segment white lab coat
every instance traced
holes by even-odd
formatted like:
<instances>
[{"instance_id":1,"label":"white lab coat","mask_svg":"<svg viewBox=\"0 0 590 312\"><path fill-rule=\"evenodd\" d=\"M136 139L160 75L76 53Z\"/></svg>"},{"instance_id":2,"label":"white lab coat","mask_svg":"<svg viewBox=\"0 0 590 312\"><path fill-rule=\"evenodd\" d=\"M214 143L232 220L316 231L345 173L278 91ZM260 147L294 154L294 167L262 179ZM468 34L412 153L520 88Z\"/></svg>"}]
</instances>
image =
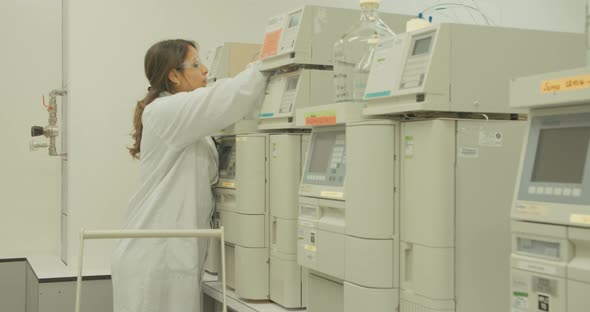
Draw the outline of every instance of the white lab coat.
<instances>
[{"instance_id":1,"label":"white lab coat","mask_svg":"<svg viewBox=\"0 0 590 312\"><path fill-rule=\"evenodd\" d=\"M214 86L160 97L147 106L142 116L143 126L140 167L140 188L130 201L127 213L125 229L202 229L209 228L208 218L213 206L211 186L217 174L217 153L210 135L236 122L253 109L263 94L267 78L259 72L257 64L250 64L248 68L234 78L218 80ZM200 294L201 270L207 245L205 239L183 238L167 239L125 239L118 242L112 254L112 271L114 312L200 312Z\"/></svg>"}]
</instances>

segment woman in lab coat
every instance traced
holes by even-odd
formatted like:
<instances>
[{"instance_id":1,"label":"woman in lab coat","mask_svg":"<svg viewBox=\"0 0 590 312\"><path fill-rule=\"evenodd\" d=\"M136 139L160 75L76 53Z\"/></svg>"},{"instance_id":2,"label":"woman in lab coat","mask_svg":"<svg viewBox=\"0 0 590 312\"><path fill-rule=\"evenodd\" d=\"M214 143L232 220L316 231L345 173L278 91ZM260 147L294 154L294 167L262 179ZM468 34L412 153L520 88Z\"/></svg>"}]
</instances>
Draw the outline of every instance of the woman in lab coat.
<instances>
[{"instance_id":1,"label":"woman in lab coat","mask_svg":"<svg viewBox=\"0 0 590 312\"><path fill-rule=\"evenodd\" d=\"M140 160L140 188L130 201L126 216L125 229L202 229L210 227L208 220L213 207L211 186L217 179L217 152L210 135L236 122L253 109L263 93L267 80L254 63L234 78L218 80L213 87L206 87L208 69L199 61L197 44L183 40L166 40L153 45L147 52L145 58L145 72L150 84L148 95L136 105L134 120L134 144L130 149L131 155ZM125 239L119 241L112 255L112 271L114 312L200 312L200 287L202 268L207 242L189 238L174 239Z\"/></svg>"}]
</instances>

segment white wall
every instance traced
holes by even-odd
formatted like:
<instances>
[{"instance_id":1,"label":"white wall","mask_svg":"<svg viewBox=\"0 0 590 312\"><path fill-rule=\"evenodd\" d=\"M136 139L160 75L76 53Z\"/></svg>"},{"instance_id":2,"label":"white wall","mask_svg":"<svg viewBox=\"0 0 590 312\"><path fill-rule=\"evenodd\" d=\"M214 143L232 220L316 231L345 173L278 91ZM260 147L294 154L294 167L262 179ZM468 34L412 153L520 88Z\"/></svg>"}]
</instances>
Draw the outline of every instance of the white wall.
<instances>
[{"instance_id":1,"label":"white wall","mask_svg":"<svg viewBox=\"0 0 590 312\"><path fill-rule=\"evenodd\" d=\"M121 228L127 202L137 186L137 168L124 147L130 145L131 118L135 101L143 96L148 85L143 73L143 56L149 45L165 38L185 38L197 40L201 45L203 58L207 50L224 41L261 42L267 17L306 4L314 4L356 8L359 0L213 0L134 0L118 1L64 0L68 8L69 38L66 51L69 55L69 192L67 200L70 209L68 255L70 264L76 263L79 228L100 229ZM6 194L0 197L0 254L10 251L30 250L54 253L57 249L59 217L56 192L47 186L58 178L57 161L49 159L43 154L29 154L27 129L34 120L46 124L46 114L38 106L40 93L60 86L59 0L3 0L0 5L0 31L3 49L1 63L4 74L1 79L3 104L11 107L12 114L0 114L3 158L0 185ZM476 2L496 24L506 26L582 32L584 28L584 0L482 0ZM89 242L85 267L91 271L108 269L111 242ZM442 1L420 0L382 0L383 11L413 14ZM461 8L433 13L438 20L454 20L460 22L482 22ZM6 234L8 229L28 236L18 240ZM463 0L466 5L474 1Z\"/></svg>"},{"instance_id":2,"label":"white wall","mask_svg":"<svg viewBox=\"0 0 590 312\"><path fill-rule=\"evenodd\" d=\"M463 0L382 0L382 7L384 11L401 13L414 15L434 5L449 3L457 3L480 8L493 24L498 26L558 31L579 32L585 32L585 10L586 0ZM425 15L433 15L435 22L439 21L477 24L481 24L485 22L477 12L456 7L449 6L449 10L431 11ZM343 2L335 0L331 2Z\"/></svg>"},{"instance_id":3,"label":"white wall","mask_svg":"<svg viewBox=\"0 0 590 312\"><path fill-rule=\"evenodd\" d=\"M60 162L59 158L49 157L46 150L33 153L29 151L30 134L30 126L35 125L45 126L48 122L48 114L41 104L41 94L46 94L51 90L61 87L61 0L2 0L0 4L0 40L1 44L0 61L0 102L2 106L0 119L0 257L15 256L38 253L59 255L59 238L60 210L59 206Z\"/></svg>"}]
</instances>

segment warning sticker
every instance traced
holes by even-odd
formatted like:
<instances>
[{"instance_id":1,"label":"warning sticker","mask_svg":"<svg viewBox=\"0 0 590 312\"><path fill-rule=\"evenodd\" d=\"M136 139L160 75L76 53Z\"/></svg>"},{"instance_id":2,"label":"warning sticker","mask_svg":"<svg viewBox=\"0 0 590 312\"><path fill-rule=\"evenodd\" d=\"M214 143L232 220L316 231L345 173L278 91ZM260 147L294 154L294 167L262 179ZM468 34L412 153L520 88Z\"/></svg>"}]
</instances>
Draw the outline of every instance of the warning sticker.
<instances>
[{"instance_id":1,"label":"warning sticker","mask_svg":"<svg viewBox=\"0 0 590 312\"><path fill-rule=\"evenodd\" d=\"M263 59L267 57L276 55L278 50L281 39L282 34L286 16L284 15L281 15L270 18L267 24L266 31L262 47L260 53L260 58Z\"/></svg>"},{"instance_id":2,"label":"warning sticker","mask_svg":"<svg viewBox=\"0 0 590 312\"><path fill-rule=\"evenodd\" d=\"M277 54L282 32L284 30L280 29L274 31L268 32L266 33L260 55L260 58L263 59L267 57L273 56Z\"/></svg>"},{"instance_id":3,"label":"warning sticker","mask_svg":"<svg viewBox=\"0 0 590 312\"><path fill-rule=\"evenodd\" d=\"M559 79L549 80L542 81L541 86L541 94L554 93L568 91L578 90L583 89L590 88L590 75L579 75L581 76L568 77Z\"/></svg>"},{"instance_id":4,"label":"warning sticker","mask_svg":"<svg viewBox=\"0 0 590 312\"><path fill-rule=\"evenodd\" d=\"M222 186L225 187L235 187L235 183L233 182L222 182Z\"/></svg>"},{"instance_id":5,"label":"warning sticker","mask_svg":"<svg viewBox=\"0 0 590 312\"><path fill-rule=\"evenodd\" d=\"M520 213L529 215L542 216L546 216L548 213L548 207L541 204L516 204L515 203L514 208L516 211L516 213Z\"/></svg>"},{"instance_id":6,"label":"warning sticker","mask_svg":"<svg viewBox=\"0 0 590 312\"><path fill-rule=\"evenodd\" d=\"M305 113L304 117L305 119L305 125L307 126L328 125L332 125L336 124L337 120L336 111L334 110L330 110L326 111L321 111L317 112Z\"/></svg>"},{"instance_id":7,"label":"warning sticker","mask_svg":"<svg viewBox=\"0 0 590 312\"><path fill-rule=\"evenodd\" d=\"M316 252L317 251L317 247L315 245L311 245L307 244L303 246L306 251Z\"/></svg>"},{"instance_id":8,"label":"warning sticker","mask_svg":"<svg viewBox=\"0 0 590 312\"><path fill-rule=\"evenodd\" d=\"M479 134L479 145L483 147L501 147L503 143L503 135L501 132L487 131L480 131Z\"/></svg>"}]
</instances>

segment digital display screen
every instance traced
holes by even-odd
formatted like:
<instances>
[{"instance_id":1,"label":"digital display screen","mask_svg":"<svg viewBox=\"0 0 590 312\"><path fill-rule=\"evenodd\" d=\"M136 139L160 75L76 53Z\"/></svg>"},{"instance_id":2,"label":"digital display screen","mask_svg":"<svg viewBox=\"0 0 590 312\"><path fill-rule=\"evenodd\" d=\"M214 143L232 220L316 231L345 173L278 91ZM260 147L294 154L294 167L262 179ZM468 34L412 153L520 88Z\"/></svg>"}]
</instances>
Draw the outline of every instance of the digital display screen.
<instances>
[{"instance_id":1,"label":"digital display screen","mask_svg":"<svg viewBox=\"0 0 590 312\"><path fill-rule=\"evenodd\" d=\"M419 39L414 42L414 46L412 54L412 56L429 53L428 52L430 51L430 46L432 41L432 37L426 37L428 38Z\"/></svg>"},{"instance_id":2,"label":"digital display screen","mask_svg":"<svg viewBox=\"0 0 590 312\"><path fill-rule=\"evenodd\" d=\"M286 91L291 91L296 89L298 84L299 76L295 76L297 77L292 77L288 79L287 84Z\"/></svg>"},{"instance_id":3,"label":"digital display screen","mask_svg":"<svg viewBox=\"0 0 590 312\"><path fill-rule=\"evenodd\" d=\"M540 132L533 170L532 177L532 182L564 183L581 184L583 179L589 144L590 142L590 127L573 127L567 128L542 129Z\"/></svg>"},{"instance_id":4,"label":"digital display screen","mask_svg":"<svg viewBox=\"0 0 590 312\"><path fill-rule=\"evenodd\" d=\"M312 173L326 173L329 168L330 163L332 154L336 139L336 133L319 133L315 135L315 139L312 152L309 166L308 171Z\"/></svg>"},{"instance_id":5,"label":"digital display screen","mask_svg":"<svg viewBox=\"0 0 590 312\"><path fill-rule=\"evenodd\" d=\"M290 28L295 27L299 25L301 15L301 11L297 11L299 12L293 14L290 16L288 28Z\"/></svg>"},{"instance_id":6,"label":"digital display screen","mask_svg":"<svg viewBox=\"0 0 590 312\"><path fill-rule=\"evenodd\" d=\"M531 239L519 237L517 239L517 250L521 252L537 255L560 259L560 243Z\"/></svg>"}]
</instances>

